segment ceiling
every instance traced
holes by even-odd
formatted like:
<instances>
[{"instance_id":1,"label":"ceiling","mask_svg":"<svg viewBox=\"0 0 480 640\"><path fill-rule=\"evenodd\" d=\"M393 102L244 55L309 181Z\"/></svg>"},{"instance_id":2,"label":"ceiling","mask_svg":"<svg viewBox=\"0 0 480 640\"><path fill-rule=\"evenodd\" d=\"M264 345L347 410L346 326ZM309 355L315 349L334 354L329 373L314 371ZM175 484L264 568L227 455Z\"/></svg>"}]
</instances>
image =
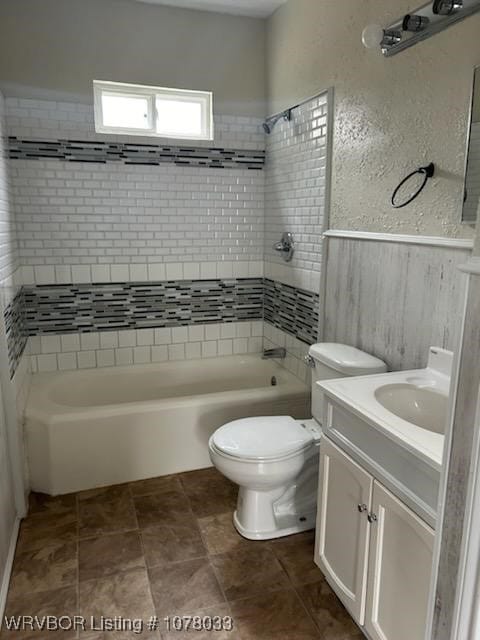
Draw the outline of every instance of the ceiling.
<instances>
[{"instance_id":1,"label":"ceiling","mask_svg":"<svg viewBox=\"0 0 480 640\"><path fill-rule=\"evenodd\" d=\"M152 4L165 5L199 10L210 11L262 18L267 17L288 0L136 0Z\"/></svg>"}]
</instances>

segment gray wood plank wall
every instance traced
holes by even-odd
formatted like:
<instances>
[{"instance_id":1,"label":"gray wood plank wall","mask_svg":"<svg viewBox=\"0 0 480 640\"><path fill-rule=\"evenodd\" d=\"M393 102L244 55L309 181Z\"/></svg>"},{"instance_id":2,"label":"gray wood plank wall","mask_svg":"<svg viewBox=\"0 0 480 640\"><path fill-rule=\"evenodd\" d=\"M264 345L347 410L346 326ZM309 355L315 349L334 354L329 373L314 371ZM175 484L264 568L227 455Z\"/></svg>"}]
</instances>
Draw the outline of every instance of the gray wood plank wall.
<instances>
[{"instance_id":1,"label":"gray wood plank wall","mask_svg":"<svg viewBox=\"0 0 480 640\"><path fill-rule=\"evenodd\" d=\"M385 360L391 370L420 368L426 365L429 346L437 346L454 350L462 318L465 296L466 276L458 271L457 265L466 262L471 252L464 249L329 237L327 243L327 275L326 280L324 340L356 346Z\"/></svg>"}]
</instances>

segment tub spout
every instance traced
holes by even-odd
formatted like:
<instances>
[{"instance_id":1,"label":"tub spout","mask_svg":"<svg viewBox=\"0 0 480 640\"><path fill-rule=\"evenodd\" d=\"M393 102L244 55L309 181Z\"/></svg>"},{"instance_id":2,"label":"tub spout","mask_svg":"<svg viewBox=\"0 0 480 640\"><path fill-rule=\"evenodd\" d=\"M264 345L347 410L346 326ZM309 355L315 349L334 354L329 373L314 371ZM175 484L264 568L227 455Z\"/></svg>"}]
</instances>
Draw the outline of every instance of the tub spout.
<instances>
[{"instance_id":1,"label":"tub spout","mask_svg":"<svg viewBox=\"0 0 480 640\"><path fill-rule=\"evenodd\" d=\"M263 351L262 359L284 359L286 356L286 349L281 347L277 348L267 349Z\"/></svg>"}]
</instances>

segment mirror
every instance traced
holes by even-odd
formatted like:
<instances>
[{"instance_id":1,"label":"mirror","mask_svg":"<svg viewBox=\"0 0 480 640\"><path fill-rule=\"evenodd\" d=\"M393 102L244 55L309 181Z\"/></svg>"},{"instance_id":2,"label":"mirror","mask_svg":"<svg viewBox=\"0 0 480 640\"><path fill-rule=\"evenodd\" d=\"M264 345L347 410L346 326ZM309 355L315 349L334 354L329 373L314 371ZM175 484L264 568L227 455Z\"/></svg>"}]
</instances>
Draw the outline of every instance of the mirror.
<instances>
[{"instance_id":1,"label":"mirror","mask_svg":"<svg viewBox=\"0 0 480 640\"><path fill-rule=\"evenodd\" d=\"M465 184L465 192L463 208L462 221L469 224L474 224L480 217L480 67L474 71L474 81L471 118L470 133L468 147Z\"/></svg>"}]
</instances>

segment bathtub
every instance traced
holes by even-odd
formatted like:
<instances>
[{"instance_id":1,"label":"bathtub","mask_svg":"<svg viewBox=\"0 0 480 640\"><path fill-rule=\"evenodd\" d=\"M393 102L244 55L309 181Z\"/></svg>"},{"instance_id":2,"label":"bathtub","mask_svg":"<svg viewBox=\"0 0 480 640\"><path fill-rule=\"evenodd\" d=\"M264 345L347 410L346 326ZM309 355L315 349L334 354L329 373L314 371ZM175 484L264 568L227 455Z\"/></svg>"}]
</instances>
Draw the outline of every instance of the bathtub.
<instances>
[{"instance_id":1,"label":"bathtub","mask_svg":"<svg viewBox=\"0 0 480 640\"><path fill-rule=\"evenodd\" d=\"M276 362L262 360L257 354L147 365L34 374L26 409L25 429L31 485L33 490L55 495L180 472L211 466L208 451L208 439L218 426L238 418L257 415L291 415L297 419L310 416L310 389Z\"/></svg>"}]
</instances>

